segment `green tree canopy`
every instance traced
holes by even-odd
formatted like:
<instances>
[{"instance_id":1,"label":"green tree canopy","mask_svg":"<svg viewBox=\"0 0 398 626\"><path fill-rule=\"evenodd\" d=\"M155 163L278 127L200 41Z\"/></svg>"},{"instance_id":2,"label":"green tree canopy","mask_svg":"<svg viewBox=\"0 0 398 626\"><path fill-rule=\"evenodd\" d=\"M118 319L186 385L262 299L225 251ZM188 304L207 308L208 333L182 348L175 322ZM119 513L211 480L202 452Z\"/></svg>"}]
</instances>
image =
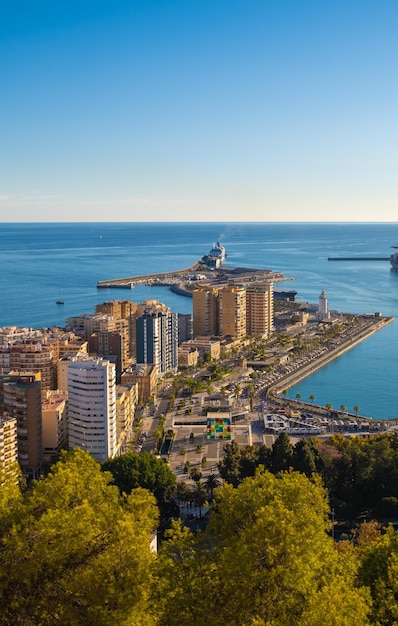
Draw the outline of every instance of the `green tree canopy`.
<instances>
[{"instance_id":1,"label":"green tree canopy","mask_svg":"<svg viewBox=\"0 0 398 626\"><path fill-rule=\"evenodd\" d=\"M111 623L124 624L130 623L153 624L149 603L149 599L153 562L149 544L150 536L157 524L158 516L154 498L149 492L140 489L135 491L123 502L116 487L109 485L111 475L101 471L100 465L87 453L77 450L64 454L45 479L35 482L18 503L18 514L11 529L0 528L0 551L2 567L0 573L0 624L49 625L60 624L71 626L83 624L104 626Z\"/></svg>"},{"instance_id":2,"label":"green tree canopy","mask_svg":"<svg viewBox=\"0 0 398 626\"><path fill-rule=\"evenodd\" d=\"M236 488L228 484L216 492L216 506L212 509L209 525L202 535L194 535L177 526L173 530L169 540L164 542L160 557L161 578L158 585L159 601L162 607L161 626L176 626L180 624L222 626L229 623L238 626L255 625L290 626L320 626L326 623L334 626L367 625L369 608L367 592L355 586L356 562L351 551L341 554L335 550L333 542L326 532L330 527L326 493L318 480L311 481L300 473L284 473L277 477L267 472L260 472L255 477L246 479ZM165 584L172 579L173 585Z\"/></svg>"}]
</instances>

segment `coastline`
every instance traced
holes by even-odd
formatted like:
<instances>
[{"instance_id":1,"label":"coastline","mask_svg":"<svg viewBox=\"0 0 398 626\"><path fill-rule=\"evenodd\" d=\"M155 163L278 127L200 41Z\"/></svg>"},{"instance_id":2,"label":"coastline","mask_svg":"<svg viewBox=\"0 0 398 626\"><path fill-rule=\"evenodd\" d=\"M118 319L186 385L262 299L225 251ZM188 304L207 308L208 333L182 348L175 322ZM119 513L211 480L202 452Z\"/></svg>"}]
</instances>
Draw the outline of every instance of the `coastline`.
<instances>
[{"instance_id":1,"label":"coastline","mask_svg":"<svg viewBox=\"0 0 398 626\"><path fill-rule=\"evenodd\" d=\"M365 319L367 323L366 327L361 327L354 333L347 338L341 338L341 343L314 359L296 367L290 372L279 377L268 386L266 390L266 396L271 399L276 400L282 400L281 395L284 391L294 386L317 371L356 346L380 330L394 321L395 317L380 317L362 316L363 321ZM372 418L358 416L360 419L371 420ZM290 402L297 403L297 400L287 399ZM298 404L305 404L301 400ZM322 406L317 408L325 410Z\"/></svg>"}]
</instances>

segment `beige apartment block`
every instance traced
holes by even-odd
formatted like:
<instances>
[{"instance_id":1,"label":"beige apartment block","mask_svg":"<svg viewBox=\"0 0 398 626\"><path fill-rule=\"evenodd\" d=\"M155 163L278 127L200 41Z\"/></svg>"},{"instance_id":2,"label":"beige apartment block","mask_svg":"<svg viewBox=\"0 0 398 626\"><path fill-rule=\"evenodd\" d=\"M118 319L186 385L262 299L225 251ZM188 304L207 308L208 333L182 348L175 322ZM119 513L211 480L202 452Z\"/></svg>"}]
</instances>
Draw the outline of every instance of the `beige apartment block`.
<instances>
[{"instance_id":1,"label":"beige apartment block","mask_svg":"<svg viewBox=\"0 0 398 626\"><path fill-rule=\"evenodd\" d=\"M246 289L246 330L248 335L257 335L263 337L267 337L273 332L273 283L253 286Z\"/></svg>"},{"instance_id":2,"label":"beige apartment block","mask_svg":"<svg viewBox=\"0 0 398 626\"><path fill-rule=\"evenodd\" d=\"M186 345L185 342L178 348L178 360L179 368L187 368L196 366L199 358L199 353L198 349L190 345Z\"/></svg>"},{"instance_id":3,"label":"beige apartment block","mask_svg":"<svg viewBox=\"0 0 398 626\"><path fill-rule=\"evenodd\" d=\"M220 340L209 337L195 337L197 338L188 341L181 344L180 349L187 350L191 350L193 349L198 350L200 358L204 358L206 354L211 357L209 358L219 360L221 352L221 347Z\"/></svg>"},{"instance_id":4,"label":"beige apartment block","mask_svg":"<svg viewBox=\"0 0 398 626\"><path fill-rule=\"evenodd\" d=\"M143 404L152 397L156 395L158 376L158 370L156 365L133 364L122 373L121 380L122 385L130 386L137 385L138 400L138 404Z\"/></svg>"},{"instance_id":5,"label":"beige apartment block","mask_svg":"<svg viewBox=\"0 0 398 626\"><path fill-rule=\"evenodd\" d=\"M135 410L138 400L138 383L130 386L122 385L116 385L116 420L117 442L117 454L124 453L127 449L128 442L132 439Z\"/></svg>"},{"instance_id":6,"label":"beige apartment block","mask_svg":"<svg viewBox=\"0 0 398 626\"><path fill-rule=\"evenodd\" d=\"M42 401L42 423L43 445L43 455L44 459L49 461L63 449L67 447L67 392L62 392L58 390L51 390L44 394Z\"/></svg>"},{"instance_id":7,"label":"beige apartment block","mask_svg":"<svg viewBox=\"0 0 398 626\"><path fill-rule=\"evenodd\" d=\"M18 461L24 476L29 479L39 477L43 460L41 386L41 376L40 372L12 371L8 374L0 375L0 413L16 419L17 425Z\"/></svg>"},{"instance_id":8,"label":"beige apartment block","mask_svg":"<svg viewBox=\"0 0 398 626\"><path fill-rule=\"evenodd\" d=\"M219 335L219 290L212 288L210 289L203 288L194 290L192 295L193 303L193 309L192 332L194 338L201 336L215 336Z\"/></svg>"},{"instance_id":9,"label":"beige apartment block","mask_svg":"<svg viewBox=\"0 0 398 626\"><path fill-rule=\"evenodd\" d=\"M15 417L8 416L4 415L3 417L0 417L0 465L3 471L7 474L15 471L15 465L18 461L17 429L17 421Z\"/></svg>"},{"instance_id":10,"label":"beige apartment block","mask_svg":"<svg viewBox=\"0 0 398 626\"><path fill-rule=\"evenodd\" d=\"M229 335L237 339L242 339L246 334L246 293L244 287L234 286L227 286L219 290L220 324L220 335Z\"/></svg>"},{"instance_id":11,"label":"beige apartment block","mask_svg":"<svg viewBox=\"0 0 398 626\"><path fill-rule=\"evenodd\" d=\"M35 340L28 343L16 343L10 346L0 346L0 371L5 372L9 372L13 370L19 371L40 372L41 376L41 385L43 390L49 390L57 387L57 364L59 356L59 351L58 340L49 341L45 344Z\"/></svg>"}]
</instances>

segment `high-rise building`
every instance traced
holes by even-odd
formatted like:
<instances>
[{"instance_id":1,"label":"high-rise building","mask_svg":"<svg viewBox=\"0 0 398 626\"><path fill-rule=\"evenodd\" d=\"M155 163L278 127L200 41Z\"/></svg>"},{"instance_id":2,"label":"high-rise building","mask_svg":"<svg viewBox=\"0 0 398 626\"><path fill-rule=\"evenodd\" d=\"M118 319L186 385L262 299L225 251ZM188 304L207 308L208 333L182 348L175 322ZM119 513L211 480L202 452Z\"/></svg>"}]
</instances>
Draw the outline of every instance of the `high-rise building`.
<instances>
[{"instance_id":1,"label":"high-rise building","mask_svg":"<svg viewBox=\"0 0 398 626\"><path fill-rule=\"evenodd\" d=\"M43 456L45 460L51 461L53 457L59 454L60 450L67 448L67 393L57 390L53 390L47 392L42 399L42 425L43 447Z\"/></svg>"},{"instance_id":2,"label":"high-rise building","mask_svg":"<svg viewBox=\"0 0 398 626\"><path fill-rule=\"evenodd\" d=\"M121 334L109 332L98 332L92 334L88 342L89 353L92 355L96 355L110 360L115 363L116 369L116 380L119 384L122 370L127 367L129 363L125 355L123 338Z\"/></svg>"},{"instance_id":3,"label":"high-rise building","mask_svg":"<svg viewBox=\"0 0 398 626\"><path fill-rule=\"evenodd\" d=\"M267 337L272 333L273 327L273 283L266 284L248 287L246 290L246 327L248 335L258 335L262 337Z\"/></svg>"},{"instance_id":4,"label":"high-rise building","mask_svg":"<svg viewBox=\"0 0 398 626\"><path fill-rule=\"evenodd\" d=\"M219 293L217 289L202 288L194 290L192 294L193 302L193 331L192 333L194 338L201 336L217 336L220 334L219 319Z\"/></svg>"},{"instance_id":5,"label":"high-rise building","mask_svg":"<svg viewBox=\"0 0 398 626\"><path fill-rule=\"evenodd\" d=\"M117 319L122 319L127 321L128 333L128 339L129 343L128 348L128 356L131 360L135 360L136 354L135 342L136 338L136 329L137 303L129 300L112 300L114 301L109 301L96 305L96 313L102 313Z\"/></svg>"},{"instance_id":6,"label":"high-rise building","mask_svg":"<svg viewBox=\"0 0 398 626\"><path fill-rule=\"evenodd\" d=\"M24 476L29 479L38 478L40 474L43 458L42 425L41 384L41 372L32 372L13 371L0 376L0 413L16 419L17 427L18 461Z\"/></svg>"},{"instance_id":7,"label":"high-rise building","mask_svg":"<svg viewBox=\"0 0 398 626\"><path fill-rule=\"evenodd\" d=\"M17 429L17 421L15 417L5 416L0 417L0 465L2 470L6 473L12 472L14 467L18 460ZM1 489L1 482L0 487Z\"/></svg>"},{"instance_id":8,"label":"high-rise building","mask_svg":"<svg viewBox=\"0 0 398 626\"><path fill-rule=\"evenodd\" d=\"M116 385L115 366L107 360L95 357L78 356L70 360L68 371L68 435L70 448L81 448L91 453L94 458L102 461L115 456L117 451L116 418Z\"/></svg>"},{"instance_id":9,"label":"high-rise building","mask_svg":"<svg viewBox=\"0 0 398 626\"><path fill-rule=\"evenodd\" d=\"M138 385L127 386L117 385L116 390L116 413L117 417L116 421L117 439L117 454L126 452L128 443L133 438L133 425L136 405L138 398Z\"/></svg>"},{"instance_id":10,"label":"high-rise building","mask_svg":"<svg viewBox=\"0 0 398 626\"><path fill-rule=\"evenodd\" d=\"M36 340L30 340L23 343L17 342L10 346L0 346L0 371L18 371L41 372L41 385L43 390L55 389L57 385L57 364L59 356L59 349L58 340L48 341L46 344Z\"/></svg>"},{"instance_id":11,"label":"high-rise building","mask_svg":"<svg viewBox=\"0 0 398 626\"><path fill-rule=\"evenodd\" d=\"M142 304L136 322L136 358L137 362L145 365L152 364L156 365L160 375L170 371L176 370L178 365L178 314L171 312L169 308L157 301L152 300Z\"/></svg>"},{"instance_id":12,"label":"high-rise building","mask_svg":"<svg viewBox=\"0 0 398 626\"><path fill-rule=\"evenodd\" d=\"M192 337L192 314L182 314L178 313L178 344L180 344L191 339Z\"/></svg>"},{"instance_id":13,"label":"high-rise building","mask_svg":"<svg viewBox=\"0 0 398 626\"><path fill-rule=\"evenodd\" d=\"M229 335L236 339L242 339L246 334L246 293L244 288L239 286L226 286L219 291L220 330L220 335Z\"/></svg>"}]
</instances>

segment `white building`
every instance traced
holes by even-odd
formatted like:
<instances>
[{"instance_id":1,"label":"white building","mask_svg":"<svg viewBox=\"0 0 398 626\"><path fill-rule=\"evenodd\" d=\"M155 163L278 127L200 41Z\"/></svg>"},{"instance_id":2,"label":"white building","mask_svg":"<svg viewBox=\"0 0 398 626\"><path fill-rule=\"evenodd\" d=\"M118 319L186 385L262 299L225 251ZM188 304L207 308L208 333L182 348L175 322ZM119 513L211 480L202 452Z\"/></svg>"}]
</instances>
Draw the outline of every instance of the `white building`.
<instances>
[{"instance_id":1,"label":"white building","mask_svg":"<svg viewBox=\"0 0 398 626\"><path fill-rule=\"evenodd\" d=\"M116 421L116 377L114 364L103 358L83 356L75 356L69 364L68 373L68 418L69 448L77 447L86 450L91 453L93 457L101 461L115 457L117 448Z\"/></svg>"}]
</instances>

